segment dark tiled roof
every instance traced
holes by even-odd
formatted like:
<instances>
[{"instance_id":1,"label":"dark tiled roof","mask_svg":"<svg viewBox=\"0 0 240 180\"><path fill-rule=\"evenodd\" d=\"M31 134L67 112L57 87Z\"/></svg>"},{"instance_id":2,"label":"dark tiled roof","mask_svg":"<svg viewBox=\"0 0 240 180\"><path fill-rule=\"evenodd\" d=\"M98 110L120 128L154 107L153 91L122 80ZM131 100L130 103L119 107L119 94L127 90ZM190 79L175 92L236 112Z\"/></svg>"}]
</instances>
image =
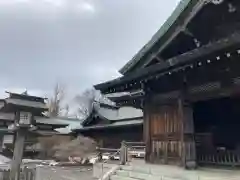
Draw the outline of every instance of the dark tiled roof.
<instances>
[{"instance_id":1,"label":"dark tiled roof","mask_svg":"<svg viewBox=\"0 0 240 180\"><path fill-rule=\"evenodd\" d=\"M95 89L103 91L103 92L110 88L133 82L134 81L138 81L138 82L142 79L155 76L158 74L159 77L164 75L169 71L185 66L190 66L190 64L195 63L199 60L200 57L203 57L209 55L214 52L219 52L223 50L223 49L230 48L237 44L240 44L240 33L239 31L237 32L232 34L227 37L217 40L219 41L212 42L190 51L172 58L163 63L157 64L153 66L147 67L141 70L137 70L136 72L128 74L120 78L100 84L94 85Z\"/></svg>"},{"instance_id":2,"label":"dark tiled roof","mask_svg":"<svg viewBox=\"0 0 240 180\"><path fill-rule=\"evenodd\" d=\"M6 104L11 104L21 106L33 108L37 108L46 110L48 109L45 103L32 101L18 99L8 98L6 99L5 100Z\"/></svg>"},{"instance_id":3,"label":"dark tiled roof","mask_svg":"<svg viewBox=\"0 0 240 180\"><path fill-rule=\"evenodd\" d=\"M84 131L96 129L103 129L114 128L119 127L134 126L141 125L143 124L143 120L142 118L138 118L138 119L127 120L123 121L124 120L120 121L116 121L110 124L98 125L88 126L80 128L74 129L74 131Z\"/></svg>"},{"instance_id":4,"label":"dark tiled roof","mask_svg":"<svg viewBox=\"0 0 240 180\"><path fill-rule=\"evenodd\" d=\"M46 117L34 117L35 121L36 119L36 123L38 123L52 125L61 125L65 126L69 125L67 123L62 121L56 117L44 118Z\"/></svg>"}]
</instances>

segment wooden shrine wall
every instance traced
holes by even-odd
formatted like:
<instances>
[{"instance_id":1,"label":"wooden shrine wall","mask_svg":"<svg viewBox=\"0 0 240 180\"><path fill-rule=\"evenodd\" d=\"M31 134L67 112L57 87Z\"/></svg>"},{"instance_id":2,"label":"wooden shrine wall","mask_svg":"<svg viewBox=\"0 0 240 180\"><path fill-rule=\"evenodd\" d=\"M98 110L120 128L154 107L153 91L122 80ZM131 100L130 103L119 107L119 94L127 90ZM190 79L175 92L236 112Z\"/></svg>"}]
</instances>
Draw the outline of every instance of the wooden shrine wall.
<instances>
[{"instance_id":1,"label":"wooden shrine wall","mask_svg":"<svg viewBox=\"0 0 240 180\"><path fill-rule=\"evenodd\" d=\"M181 122L179 119L179 115L178 111L177 104L170 104L172 105L156 106L152 106L147 110L146 115L146 121L148 122L149 134L145 139L149 141L147 144L148 148L147 156L150 156L149 159L150 162L156 161L160 163L181 162L182 140L182 129ZM148 130L145 130L145 134L146 132Z\"/></svg>"},{"instance_id":2,"label":"wooden shrine wall","mask_svg":"<svg viewBox=\"0 0 240 180\"><path fill-rule=\"evenodd\" d=\"M191 106L187 106L183 104L181 100L176 100L170 104L164 105L148 104L145 109L144 114L145 112L144 129L144 137L146 144L146 161L154 163L170 164L183 165L187 165L192 162L195 163L195 153L194 130L192 114Z\"/></svg>"},{"instance_id":3,"label":"wooden shrine wall","mask_svg":"<svg viewBox=\"0 0 240 180\"><path fill-rule=\"evenodd\" d=\"M95 130L93 129L89 131L83 132L81 134L87 137L89 137L95 140L101 147L108 148L113 148L117 149L120 148L121 144L122 141L124 140L130 142L142 142L143 140L143 126L141 125L138 126L124 127L108 128L100 130Z\"/></svg>"}]
</instances>

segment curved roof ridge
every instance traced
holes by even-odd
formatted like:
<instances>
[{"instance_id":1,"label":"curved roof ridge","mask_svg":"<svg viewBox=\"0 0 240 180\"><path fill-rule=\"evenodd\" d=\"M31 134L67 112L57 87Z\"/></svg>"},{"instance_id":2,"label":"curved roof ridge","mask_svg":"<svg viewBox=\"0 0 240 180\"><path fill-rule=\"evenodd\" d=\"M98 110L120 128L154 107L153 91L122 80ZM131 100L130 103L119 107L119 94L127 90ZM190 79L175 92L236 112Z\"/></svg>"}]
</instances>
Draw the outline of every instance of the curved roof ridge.
<instances>
[{"instance_id":1,"label":"curved roof ridge","mask_svg":"<svg viewBox=\"0 0 240 180\"><path fill-rule=\"evenodd\" d=\"M184 23L186 17L191 13L193 13L192 10L199 4L203 5L206 1L207 0L181 0L173 12L170 16L164 23L158 31L154 34L149 42L145 45L143 47L133 58L122 67L119 71L121 74L125 74L131 70L136 64L140 62L145 54L159 41L169 32L168 36L165 41L164 39L162 44L164 45L169 38L170 37L171 37L173 33L169 31L172 29L174 33L180 26L179 26L181 19ZM185 16L181 18L181 15L185 12L187 12Z\"/></svg>"}]
</instances>

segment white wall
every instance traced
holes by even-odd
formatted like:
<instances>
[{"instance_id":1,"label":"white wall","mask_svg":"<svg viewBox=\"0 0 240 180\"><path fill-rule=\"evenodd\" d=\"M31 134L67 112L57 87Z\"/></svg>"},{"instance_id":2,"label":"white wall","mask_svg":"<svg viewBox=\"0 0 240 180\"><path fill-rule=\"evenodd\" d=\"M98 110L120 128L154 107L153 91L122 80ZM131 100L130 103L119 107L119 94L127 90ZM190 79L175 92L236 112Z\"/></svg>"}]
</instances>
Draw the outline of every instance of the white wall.
<instances>
[{"instance_id":1,"label":"white wall","mask_svg":"<svg viewBox=\"0 0 240 180\"><path fill-rule=\"evenodd\" d=\"M141 109L137 109L132 107L121 107L118 112L118 118L121 119L131 118L142 117L143 115L143 113Z\"/></svg>"},{"instance_id":2,"label":"white wall","mask_svg":"<svg viewBox=\"0 0 240 180\"><path fill-rule=\"evenodd\" d=\"M4 135L3 141L3 145L6 143L13 143L14 136L12 135Z\"/></svg>"}]
</instances>

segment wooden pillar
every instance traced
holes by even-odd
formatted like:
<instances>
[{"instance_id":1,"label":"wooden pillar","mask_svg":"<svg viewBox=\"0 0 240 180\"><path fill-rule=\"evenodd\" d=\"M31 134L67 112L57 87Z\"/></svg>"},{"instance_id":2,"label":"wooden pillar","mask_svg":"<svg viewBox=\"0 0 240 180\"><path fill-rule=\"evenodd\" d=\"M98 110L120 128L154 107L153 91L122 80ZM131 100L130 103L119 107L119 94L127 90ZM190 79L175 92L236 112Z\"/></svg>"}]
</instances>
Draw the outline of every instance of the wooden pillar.
<instances>
[{"instance_id":1,"label":"wooden pillar","mask_svg":"<svg viewBox=\"0 0 240 180\"><path fill-rule=\"evenodd\" d=\"M17 135L16 132L14 132L13 137L13 142L12 140L13 146L15 144Z\"/></svg>"},{"instance_id":2,"label":"wooden pillar","mask_svg":"<svg viewBox=\"0 0 240 180\"><path fill-rule=\"evenodd\" d=\"M3 150L3 146L4 138L4 134L1 134L0 132L0 152L4 151Z\"/></svg>"},{"instance_id":3,"label":"wooden pillar","mask_svg":"<svg viewBox=\"0 0 240 180\"><path fill-rule=\"evenodd\" d=\"M143 137L145 144L145 160L146 162L150 162L151 160L151 151L152 147L151 138L151 118L150 118L152 102L151 101L152 93L148 85L142 83L141 86L144 92L144 100L142 100L143 112Z\"/></svg>"},{"instance_id":4,"label":"wooden pillar","mask_svg":"<svg viewBox=\"0 0 240 180\"><path fill-rule=\"evenodd\" d=\"M11 163L10 178L8 179L13 180L19 180L19 174L21 166L22 159L24 147L25 138L26 134L26 130L22 129L19 129L17 132L14 147L13 159L12 159Z\"/></svg>"},{"instance_id":5,"label":"wooden pillar","mask_svg":"<svg viewBox=\"0 0 240 180\"><path fill-rule=\"evenodd\" d=\"M150 106L146 104L145 103L143 112L144 114L144 123L143 127L144 131L144 141L146 146L145 151L145 160L146 162L150 162L151 150L151 143L150 128L151 127L150 124L150 120L149 116L150 112L149 111L149 107L147 106Z\"/></svg>"},{"instance_id":6,"label":"wooden pillar","mask_svg":"<svg viewBox=\"0 0 240 180\"><path fill-rule=\"evenodd\" d=\"M193 113L192 106L189 104L185 102L183 98L179 98L178 102L180 117L182 121L182 163L185 168L190 169L195 169L196 167L196 149L194 135L194 128Z\"/></svg>"},{"instance_id":7,"label":"wooden pillar","mask_svg":"<svg viewBox=\"0 0 240 180\"><path fill-rule=\"evenodd\" d=\"M127 147L125 141L123 141L121 142L120 157L120 163L121 165L125 165L127 161L127 159L128 153L127 155L128 151L127 153Z\"/></svg>"}]
</instances>

